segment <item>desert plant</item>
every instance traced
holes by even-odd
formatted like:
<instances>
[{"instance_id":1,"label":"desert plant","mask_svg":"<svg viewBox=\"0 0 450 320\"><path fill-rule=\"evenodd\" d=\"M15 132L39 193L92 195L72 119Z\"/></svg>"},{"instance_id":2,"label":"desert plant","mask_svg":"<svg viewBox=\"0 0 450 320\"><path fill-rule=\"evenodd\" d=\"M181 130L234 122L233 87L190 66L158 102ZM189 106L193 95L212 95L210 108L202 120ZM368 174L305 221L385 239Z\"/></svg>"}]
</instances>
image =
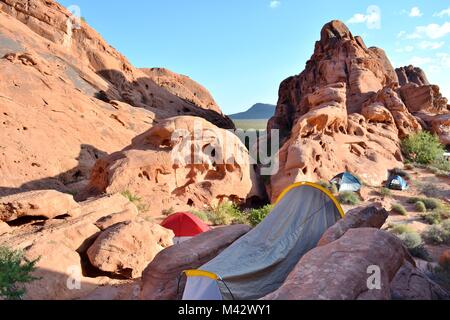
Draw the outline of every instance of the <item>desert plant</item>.
<instances>
[{"instance_id":1,"label":"desert plant","mask_svg":"<svg viewBox=\"0 0 450 320\"><path fill-rule=\"evenodd\" d=\"M382 188L381 188L379 193L380 193L381 196L385 198L389 198L392 197L392 191L389 189L384 187Z\"/></svg>"},{"instance_id":2,"label":"desert plant","mask_svg":"<svg viewBox=\"0 0 450 320\"><path fill-rule=\"evenodd\" d=\"M413 197L408 200L408 203L413 204L414 204L420 201L421 202L423 202L428 210L433 210L438 209L442 207L442 201L438 199L433 198L429 198Z\"/></svg>"},{"instance_id":3,"label":"desert plant","mask_svg":"<svg viewBox=\"0 0 450 320\"><path fill-rule=\"evenodd\" d=\"M263 207L258 209L252 209L247 212L248 222L254 227L255 227L265 219L270 213L273 209L273 205L267 205Z\"/></svg>"},{"instance_id":4,"label":"desert plant","mask_svg":"<svg viewBox=\"0 0 450 320\"><path fill-rule=\"evenodd\" d=\"M434 225L428 228L428 229L425 233L425 238L432 243L440 245L441 244L446 244L450 245L450 220L447 220L442 223L438 225Z\"/></svg>"},{"instance_id":5,"label":"desert plant","mask_svg":"<svg viewBox=\"0 0 450 320\"><path fill-rule=\"evenodd\" d=\"M129 201L136 205L137 208L140 213L144 213L148 211L149 209L148 205L145 204L139 196L135 195L131 192L128 190L121 192L122 196L126 197Z\"/></svg>"},{"instance_id":6,"label":"desert plant","mask_svg":"<svg viewBox=\"0 0 450 320\"><path fill-rule=\"evenodd\" d=\"M173 207L167 209L165 209L162 211L162 215L167 217L173 214L175 211Z\"/></svg>"},{"instance_id":7,"label":"desert plant","mask_svg":"<svg viewBox=\"0 0 450 320\"><path fill-rule=\"evenodd\" d=\"M403 205L399 204L394 204L392 207L392 211L397 213L403 216L406 216L408 213L406 209Z\"/></svg>"},{"instance_id":8,"label":"desert plant","mask_svg":"<svg viewBox=\"0 0 450 320\"><path fill-rule=\"evenodd\" d=\"M25 258L22 251L17 251L4 247L0 247L0 297L7 300L18 300L22 299L25 293L24 285L38 279L30 274L36 270L36 264L39 259L32 261Z\"/></svg>"},{"instance_id":9,"label":"desert plant","mask_svg":"<svg viewBox=\"0 0 450 320\"><path fill-rule=\"evenodd\" d=\"M412 256L425 260L430 260L430 256L424 245L422 238L417 232L406 232L399 235L398 234L398 238L401 240Z\"/></svg>"},{"instance_id":10,"label":"desert plant","mask_svg":"<svg viewBox=\"0 0 450 320\"><path fill-rule=\"evenodd\" d=\"M432 163L438 159L443 155L445 150L443 146L440 142L438 137L428 132L423 131L419 133L412 135L402 141L402 150L405 156L408 160L422 164L427 165Z\"/></svg>"},{"instance_id":11,"label":"desert plant","mask_svg":"<svg viewBox=\"0 0 450 320\"><path fill-rule=\"evenodd\" d=\"M414 231L411 227L405 224L397 224L390 226L390 232L396 235L400 235L406 233L413 233Z\"/></svg>"},{"instance_id":12,"label":"desert plant","mask_svg":"<svg viewBox=\"0 0 450 320\"><path fill-rule=\"evenodd\" d=\"M228 202L224 202L213 208L209 211L207 213L208 220L215 225L227 225L238 219L242 217L242 212L232 203Z\"/></svg>"},{"instance_id":13,"label":"desert plant","mask_svg":"<svg viewBox=\"0 0 450 320\"><path fill-rule=\"evenodd\" d=\"M450 218L449 209L445 208L439 208L441 209L436 209L432 212L423 216L424 220L428 223L432 225L439 224L443 221L444 221Z\"/></svg>"},{"instance_id":14,"label":"desert plant","mask_svg":"<svg viewBox=\"0 0 450 320\"><path fill-rule=\"evenodd\" d=\"M319 181L317 184L323 187L328 190L333 194L337 194L338 193L338 189L336 185L337 184L327 182L325 181Z\"/></svg>"},{"instance_id":15,"label":"desert plant","mask_svg":"<svg viewBox=\"0 0 450 320\"><path fill-rule=\"evenodd\" d=\"M360 199L358 195L356 193L352 192L343 192L339 194L338 199L341 204L348 205L356 205L360 203Z\"/></svg>"},{"instance_id":16,"label":"desert plant","mask_svg":"<svg viewBox=\"0 0 450 320\"><path fill-rule=\"evenodd\" d=\"M208 222L208 214L206 212L202 211L192 211L192 214L204 222Z\"/></svg>"},{"instance_id":17,"label":"desert plant","mask_svg":"<svg viewBox=\"0 0 450 320\"><path fill-rule=\"evenodd\" d=\"M424 213L427 211L426 205L421 201L417 201L415 204L415 208L417 212Z\"/></svg>"}]
</instances>

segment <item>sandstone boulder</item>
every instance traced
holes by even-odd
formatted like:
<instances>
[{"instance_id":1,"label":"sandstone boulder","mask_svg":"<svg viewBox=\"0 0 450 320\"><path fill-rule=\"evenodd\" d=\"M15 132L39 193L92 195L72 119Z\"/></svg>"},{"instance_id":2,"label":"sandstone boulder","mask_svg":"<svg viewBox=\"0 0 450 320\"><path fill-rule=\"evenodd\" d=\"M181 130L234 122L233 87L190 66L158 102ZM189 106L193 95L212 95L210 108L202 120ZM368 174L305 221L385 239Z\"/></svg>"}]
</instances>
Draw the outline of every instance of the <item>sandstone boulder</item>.
<instances>
[{"instance_id":1,"label":"sandstone boulder","mask_svg":"<svg viewBox=\"0 0 450 320\"><path fill-rule=\"evenodd\" d=\"M192 269L196 269L213 259L234 242L249 231L250 227L243 225L235 225L233 226L218 228L198 236L190 240L164 250L157 255L155 259L151 262L142 274L141 297L142 300L175 300L179 298L179 294L183 292L185 281L179 281L183 271Z\"/></svg>"},{"instance_id":2,"label":"sandstone boulder","mask_svg":"<svg viewBox=\"0 0 450 320\"><path fill-rule=\"evenodd\" d=\"M11 231L11 227L9 225L2 221L0 221L0 236L8 233Z\"/></svg>"},{"instance_id":3,"label":"sandstone boulder","mask_svg":"<svg viewBox=\"0 0 450 320\"><path fill-rule=\"evenodd\" d=\"M442 96L440 92L440 88L435 85L427 85L419 86L413 83L410 83L400 88L400 93L403 100L409 111L414 113L419 112L423 112L438 113L447 110L447 106L448 100Z\"/></svg>"},{"instance_id":4,"label":"sandstone boulder","mask_svg":"<svg viewBox=\"0 0 450 320\"><path fill-rule=\"evenodd\" d=\"M99 286L107 282L108 278L89 278L84 276L80 256L77 252L61 243L47 239L46 241L42 241L33 245L25 251L25 255L29 260L39 259L37 265L37 269L32 275L39 279L29 283L25 286L26 291L25 300L69 300L78 299L90 293Z\"/></svg>"},{"instance_id":5,"label":"sandstone boulder","mask_svg":"<svg viewBox=\"0 0 450 320\"><path fill-rule=\"evenodd\" d=\"M12 221L22 217L43 217L51 219L57 216L68 214L73 210L80 206L74 201L73 196L67 194L63 194L52 190L45 190L43 191L34 191L0 198L0 221Z\"/></svg>"},{"instance_id":6,"label":"sandstone boulder","mask_svg":"<svg viewBox=\"0 0 450 320\"><path fill-rule=\"evenodd\" d=\"M130 203L126 208L125 210L119 212L113 213L107 216L100 218L97 222L96 220L95 224L99 229L103 231L114 225L118 223L135 220L134 219L138 216L138 210L134 204Z\"/></svg>"},{"instance_id":7,"label":"sandstone boulder","mask_svg":"<svg viewBox=\"0 0 450 320\"><path fill-rule=\"evenodd\" d=\"M0 197L28 191L53 189L74 194L82 191L90 177L90 170L97 160L103 156L122 149L128 145L131 139L151 128L155 119L162 119L187 114L204 118L222 128L234 128L233 122L225 116L204 88L192 81L176 80L177 86L171 91L155 83L152 77L132 65L125 57L112 47L84 21L77 19L63 6L52 0L0 0L0 7L0 70L0 114L2 150L4 154L0 159ZM190 99L184 92L192 92L192 96L198 95L198 99Z\"/></svg>"},{"instance_id":8,"label":"sandstone boulder","mask_svg":"<svg viewBox=\"0 0 450 320\"><path fill-rule=\"evenodd\" d=\"M87 194L117 193L127 189L150 205L149 214L159 217L163 210L171 208L176 211L188 211L194 208L201 208L226 200L241 202L251 198L265 198L265 193L252 164L248 151L236 135L228 131L221 129L202 119L184 116L172 118L161 122L142 135L134 139L131 145L122 151L99 160L93 169Z\"/></svg>"},{"instance_id":9,"label":"sandstone boulder","mask_svg":"<svg viewBox=\"0 0 450 320\"><path fill-rule=\"evenodd\" d=\"M391 289L392 299L397 300L450 300L450 294L441 287L429 279L425 274L408 262L405 263L395 276L391 284Z\"/></svg>"},{"instance_id":10,"label":"sandstone boulder","mask_svg":"<svg viewBox=\"0 0 450 320\"><path fill-rule=\"evenodd\" d=\"M377 48L367 48L361 37L354 37L348 28L340 21L332 21L324 26L321 32L321 39L316 44L314 53L301 74L287 79L280 85L279 98L275 116L269 121L268 130L279 129L283 145L278 154L280 169L277 175L272 176L269 189L272 202L290 184L301 181L329 180L342 171L350 171L359 176L369 185L380 185L387 177L387 170L403 165L400 147L400 138L422 129L416 119L408 110L394 89L399 79L384 51Z\"/></svg>"},{"instance_id":11,"label":"sandstone boulder","mask_svg":"<svg viewBox=\"0 0 450 320\"><path fill-rule=\"evenodd\" d=\"M357 208L347 212L344 218L338 221L335 225L328 229L322 237L317 246L323 246L331 243L342 237L348 230L358 228L371 228L380 229L385 223L390 214L379 204L371 205Z\"/></svg>"},{"instance_id":12,"label":"sandstone boulder","mask_svg":"<svg viewBox=\"0 0 450 320\"><path fill-rule=\"evenodd\" d=\"M128 278L135 278L139 277L144 269L163 248L173 244L168 238L174 237L173 232L155 224L143 220L141 221L135 220L114 225L105 231L99 236L88 250L87 254L92 265L100 270Z\"/></svg>"},{"instance_id":13,"label":"sandstone boulder","mask_svg":"<svg viewBox=\"0 0 450 320\"><path fill-rule=\"evenodd\" d=\"M404 86L407 84L411 83L415 84L419 86L423 86L430 85L425 73L421 68L415 67L411 65L403 67L399 68L398 67L395 71L397 74L400 86Z\"/></svg>"},{"instance_id":14,"label":"sandstone boulder","mask_svg":"<svg viewBox=\"0 0 450 320\"><path fill-rule=\"evenodd\" d=\"M386 232L373 229L364 228L360 229L351 229L340 239L327 245L319 247L311 251L302 258L280 289L265 297L264 300L385 300L391 299L390 284L403 264L405 259L408 255L400 240L394 236ZM376 265L381 272L381 289L372 290L368 289L369 278L373 273L370 268Z\"/></svg>"}]
</instances>

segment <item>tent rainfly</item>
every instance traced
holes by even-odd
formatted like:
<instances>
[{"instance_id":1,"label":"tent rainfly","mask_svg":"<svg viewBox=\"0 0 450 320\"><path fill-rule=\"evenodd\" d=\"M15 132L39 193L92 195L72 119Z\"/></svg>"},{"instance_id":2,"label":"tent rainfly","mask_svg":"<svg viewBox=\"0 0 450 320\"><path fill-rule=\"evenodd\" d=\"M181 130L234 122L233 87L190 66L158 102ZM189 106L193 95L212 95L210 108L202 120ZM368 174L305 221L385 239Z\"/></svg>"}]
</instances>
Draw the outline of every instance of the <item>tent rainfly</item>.
<instances>
[{"instance_id":1,"label":"tent rainfly","mask_svg":"<svg viewBox=\"0 0 450 320\"><path fill-rule=\"evenodd\" d=\"M338 191L341 192L357 192L361 190L362 184L358 178L357 178L353 175L347 172L340 174L333 178L330 182L338 187Z\"/></svg>"},{"instance_id":2,"label":"tent rainfly","mask_svg":"<svg viewBox=\"0 0 450 320\"><path fill-rule=\"evenodd\" d=\"M197 217L191 213L177 213L170 216L161 223L161 226L165 228L173 231L175 235L174 242L176 245L190 239L202 233L210 231L212 229Z\"/></svg>"},{"instance_id":3,"label":"tent rainfly","mask_svg":"<svg viewBox=\"0 0 450 320\"><path fill-rule=\"evenodd\" d=\"M387 188L394 190L397 190L404 191L409 189L409 187L406 181L400 176L396 175L392 175L388 180L387 184Z\"/></svg>"},{"instance_id":4,"label":"tent rainfly","mask_svg":"<svg viewBox=\"0 0 450 320\"><path fill-rule=\"evenodd\" d=\"M197 270L188 270L183 273L188 277L182 300L254 300L259 299L276 290L281 286L299 261L305 254L317 246L318 242L328 228L344 217L344 213L339 203L327 189L312 183L304 182L292 185L281 194L272 211L258 226L235 242L214 259Z\"/></svg>"}]
</instances>

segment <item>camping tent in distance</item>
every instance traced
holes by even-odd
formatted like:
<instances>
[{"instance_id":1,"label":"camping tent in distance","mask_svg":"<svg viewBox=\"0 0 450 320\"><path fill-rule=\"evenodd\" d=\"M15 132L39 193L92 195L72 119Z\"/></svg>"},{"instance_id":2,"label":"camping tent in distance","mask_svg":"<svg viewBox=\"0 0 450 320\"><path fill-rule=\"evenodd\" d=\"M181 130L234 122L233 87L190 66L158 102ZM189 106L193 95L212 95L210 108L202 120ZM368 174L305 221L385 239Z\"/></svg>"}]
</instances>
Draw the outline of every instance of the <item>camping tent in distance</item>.
<instances>
[{"instance_id":1,"label":"camping tent in distance","mask_svg":"<svg viewBox=\"0 0 450 320\"><path fill-rule=\"evenodd\" d=\"M285 190L277 201L273 210L258 226L235 242L214 259L197 270L186 271L187 281L183 297L184 300L248 300L259 299L276 290L281 286L302 257L316 246L325 231L343 217L344 213L339 203L327 189L312 183L305 182L294 184Z\"/></svg>"},{"instance_id":2,"label":"camping tent in distance","mask_svg":"<svg viewBox=\"0 0 450 320\"><path fill-rule=\"evenodd\" d=\"M358 178L357 178L353 175L350 173L346 172L341 174L340 174L333 178L330 182L338 187L338 191L341 192L357 192L361 189L362 185L362 184Z\"/></svg>"},{"instance_id":3,"label":"camping tent in distance","mask_svg":"<svg viewBox=\"0 0 450 320\"><path fill-rule=\"evenodd\" d=\"M211 230L211 228L201 220L197 217L191 213L187 213L181 212L182 213L177 213L170 216L161 223L161 226L165 228L173 231L175 235L174 243L177 244L190 239L200 234Z\"/></svg>"},{"instance_id":4,"label":"camping tent in distance","mask_svg":"<svg viewBox=\"0 0 450 320\"><path fill-rule=\"evenodd\" d=\"M397 190L404 191L409 189L409 187L406 181L401 176L397 175L392 175L388 180L387 184L387 188L394 190Z\"/></svg>"}]
</instances>

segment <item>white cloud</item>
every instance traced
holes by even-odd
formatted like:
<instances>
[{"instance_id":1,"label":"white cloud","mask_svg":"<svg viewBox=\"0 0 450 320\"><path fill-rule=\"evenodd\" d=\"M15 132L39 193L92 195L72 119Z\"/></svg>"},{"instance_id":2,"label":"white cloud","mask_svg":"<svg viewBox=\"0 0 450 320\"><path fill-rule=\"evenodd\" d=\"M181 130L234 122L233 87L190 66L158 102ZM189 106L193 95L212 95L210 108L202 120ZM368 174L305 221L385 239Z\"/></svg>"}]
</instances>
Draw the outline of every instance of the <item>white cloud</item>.
<instances>
[{"instance_id":1,"label":"white cloud","mask_svg":"<svg viewBox=\"0 0 450 320\"><path fill-rule=\"evenodd\" d=\"M411 17L419 17L423 16L423 15L418 7L414 7L410 10L409 15Z\"/></svg>"},{"instance_id":2,"label":"white cloud","mask_svg":"<svg viewBox=\"0 0 450 320\"><path fill-rule=\"evenodd\" d=\"M445 23L441 25L437 24L431 24L424 26L420 26L416 27L415 32L406 36L407 39L420 39L424 37L427 37L431 39L438 39L443 37L450 33L450 22L445 22Z\"/></svg>"},{"instance_id":3,"label":"white cloud","mask_svg":"<svg viewBox=\"0 0 450 320\"><path fill-rule=\"evenodd\" d=\"M398 48L397 47L396 52L401 53L410 52L414 51L414 46L406 46L402 48Z\"/></svg>"},{"instance_id":4,"label":"white cloud","mask_svg":"<svg viewBox=\"0 0 450 320\"><path fill-rule=\"evenodd\" d=\"M354 14L347 22L349 24L358 24L365 23L369 29L380 29L381 27L381 11L379 7L377 6L372 5L367 8L367 14L359 13Z\"/></svg>"},{"instance_id":5,"label":"white cloud","mask_svg":"<svg viewBox=\"0 0 450 320\"><path fill-rule=\"evenodd\" d=\"M427 41L423 41L419 43L419 47L422 49L426 50L428 49L435 50L441 48L445 45L445 42L435 42Z\"/></svg>"},{"instance_id":6,"label":"white cloud","mask_svg":"<svg viewBox=\"0 0 450 320\"><path fill-rule=\"evenodd\" d=\"M446 16L450 16L450 7L434 14L433 16L442 18L442 17Z\"/></svg>"},{"instance_id":7,"label":"white cloud","mask_svg":"<svg viewBox=\"0 0 450 320\"><path fill-rule=\"evenodd\" d=\"M274 9L279 7L281 5L281 1L277 0L272 0L270 3L270 8Z\"/></svg>"}]
</instances>

